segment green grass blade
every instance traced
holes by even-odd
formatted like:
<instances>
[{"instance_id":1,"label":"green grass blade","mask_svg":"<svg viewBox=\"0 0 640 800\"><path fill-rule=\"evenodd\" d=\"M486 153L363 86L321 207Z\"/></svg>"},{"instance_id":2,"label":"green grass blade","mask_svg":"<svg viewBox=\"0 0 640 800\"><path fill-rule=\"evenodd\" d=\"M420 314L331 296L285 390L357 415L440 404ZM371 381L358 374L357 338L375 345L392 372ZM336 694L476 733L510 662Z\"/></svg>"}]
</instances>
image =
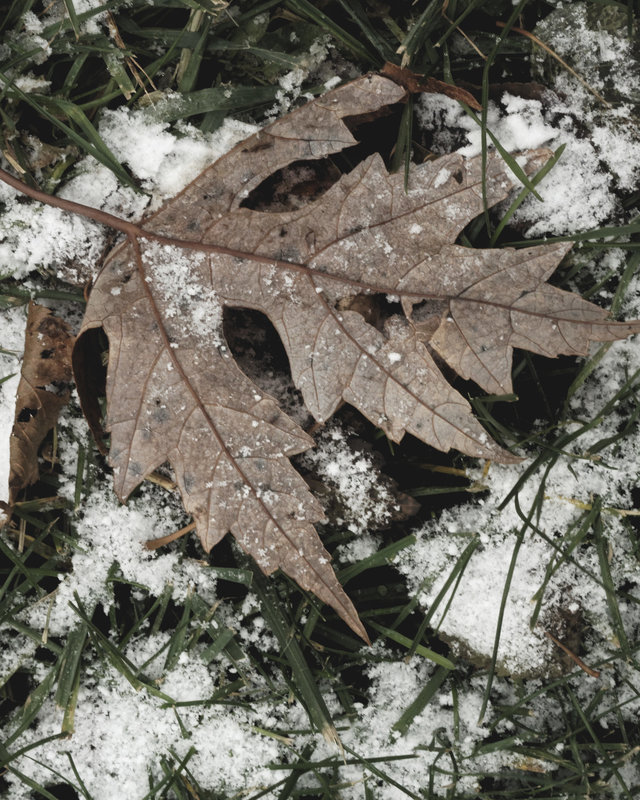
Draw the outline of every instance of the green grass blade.
<instances>
[{"instance_id":1,"label":"green grass blade","mask_svg":"<svg viewBox=\"0 0 640 800\"><path fill-rule=\"evenodd\" d=\"M181 653L186 649L187 641L192 615L191 602L193 596L189 593L184 604L181 618L172 634L164 665L164 670L169 671L177 664Z\"/></svg>"},{"instance_id":2,"label":"green grass blade","mask_svg":"<svg viewBox=\"0 0 640 800\"><path fill-rule=\"evenodd\" d=\"M135 92L135 88L129 76L121 55L115 52L108 52L103 57L104 63L109 73L116 82L125 99L129 100Z\"/></svg>"},{"instance_id":3,"label":"green grass blade","mask_svg":"<svg viewBox=\"0 0 640 800\"><path fill-rule=\"evenodd\" d=\"M443 666L440 666L422 689L414 700L405 710L397 721L392 725L392 730L397 731L401 736L405 734L413 722L416 716L420 714L432 699L446 678L449 674L449 669Z\"/></svg>"},{"instance_id":4,"label":"green grass blade","mask_svg":"<svg viewBox=\"0 0 640 800\"><path fill-rule=\"evenodd\" d=\"M519 193L512 203L509 208L500 221L493 233L490 240L490 246L493 247L498 239L504 228L510 220L515 212L522 203L529 195L531 191L526 185ZM552 158L538 171L534 177L530 179L530 186L535 187L546 176L560 159L566 147L566 143L558 147L554 153Z\"/></svg>"},{"instance_id":5,"label":"green grass blade","mask_svg":"<svg viewBox=\"0 0 640 800\"><path fill-rule=\"evenodd\" d=\"M212 20L210 15L206 15L201 10L192 11L186 30L198 33L198 37L194 47L190 48L183 48L177 71L178 92L184 94L193 90L197 82L203 55L207 42Z\"/></svg>"},{"instance_id":6,"label":"green grass blade","mask_svg":"<svg viewBox=\"0 0 640 800\"><path fill-rule=\"evenodd\" d=\"M292 670L293 678L290 686L307 711L311 723L330 742L339 742L339 737L329 711L317 685L290 623L283 613L272 582L266 580L262 574L255 569L253 587L257 594L266 620L277 639L283 656Z\"/></svg>"},{"instance_id":7,"label":"green grass blade","mask_svg":"<svg viewBox=\"0 0 640 800\"><path fill-rule=\"evenodd\" d=\"M578 700L571 688L567 685L566 690L573 707L593 741L600 757L610 771L615 776L624 795L630 800L634 800L634 795L632 795L627 785L619 771L610 759L606 750L589 721Z\"/></svg>"},{"instance_id":8,"label":"green grass blade","mask_svg":"<svg viewBox=\"0 0 640 800\"><path fill-rule=\"evenodd\" d=\"M397 53L402 55L402 66L409 66L413 61L415 56L431 34L435 29L434 19L439 21L442 4L439 0L430 0L427 6L406 34L398 48Z\"/></svg>"},{"instance_id":9,"label":"green grass blade","mask_svg":"<svg viewBox=\"0 0 640 800\"><path fill-rule=\"evenodd\" d=\"M340 582L344 585L350 580L368 570L387 565L392 562L396 555L404 549L415 544L416 539L415 534L411 534L397 541L390 544L367 557L338 571L338 575Z\"/></svg>"},{"instance_id":10,"label":"green grass blade","mask_svg":"<svg viewBox=\"0 0 640 800\"><path fill-rule=\"evenodd\" d=\"M88 154L93 156L110 169L122 183L133 188L137 188L133 180L103 141L94 127L81 109L69 101L59 98L51 98L41 95L23 93L17 86L13 85L9 91L31 107L39 114L66 134L68 138ZM78 125L85 134L86 138L81 135L68 125L47 110L47 106L55 108L62 112L68 119ZM11 82L4 74L0 72L0 81Z\"/></svg>"},{"instance_id":11,"label":"green grass blade","mask_svg":"<svg viewBox=\"0 0 640 800\"><path fill-rule=\"evenodd\" d=\"M76 11L72 0L63 0L66 9L69 17L70 23L76 38L76 40L80 38L80 25Z\"/></svg>"},{"instance_id":12,"label":"green grass blade","mask_svg":"<svg viewBox=\"0 0 640 800\"><path fill-rule=\"evenodd\" d=\"M167 97L150 95L151 100L158 100L150 114L153 119L162 122L170 122L196 115L215 111L219 112L238 113L262 106L274 101L280 88L276 86L236 86L230 88L216 87L194 91L184 95L176 95Z\"/></svg>"},{"instance_id":13,"label":"green grass blade","mask_svg":"<svg viewBox=\"0 0 640 800\"><path fill-rule=\"evenodd\" d=\"M23 707L19 723L15 730L5 739L4 744L6 748L13 742L26 730L32 725L44 703L49 698L58 673L58 664L54 664L40 684L35 687L28 697Z\"/></svg>"},{"instance_id":14,"label":"green grass blade","mask_svg":"<svg viewBox=\"0 0 640 800\"><path fill-rule=\"evenodd\" d=\"M394 787L413 800L422 800L421 796L414 793L403 786L389 775L373 764L374 759L368 759L358 756L358 753L346 745L344 745L344 750L357 758L356 763L360 764L368 771L386 783ZM385 761L384 758L379 760Z\"/></svg>"},{"instance_id":15,"label":"green grass blade","mask_svg":"<svg viewBox=\"0 0 640 800\"><path fill-rule=\"evenodd\" d=\"M606 593L607 603L613 629L625 659L633 661L631 649L625 630L618 602L616 589L613 581L609 564L609 543L604 533L601 512L601 499L597 496L593 501L593 508L597 511L594 516L593 529L596 541L599 564L604 588Z\"/></svg>"},{"instance_id":16,"label":"green grass blade","mask_svg":"<svg viewBox=\"0 0 640 800\"><path fill-rule=\"evenodd\" d=\"M379 66L379 58L377 53L361 43L358 39L346 31L319 8L306 0L285 0L285 6L310 20L329 33L355 56L367 64L373 67Z\"/></svg>"},{"instance_id":17,"label":"green grass blade","mask_svg":"<svg viewBox=\"0 0 640 800\"><path fill-rule=\"evenodd\" d=\"M502 626L509 592L520 548L524 540L524 536L528 529L528 525L526 522L518 532L514 545L510 562L505 581L501 599L497 622L492 655L487 677L486 685L484 690L478 724L481 724L484 718L490 695L497 662ZM530 515L533 515L535 504L532 504Z\"/></svg>"},{"instance_id":18,"label":"green grass blade","mask_svg":"<svg viewBox=\"0 0 640 800\"><path fill-rule=\"evenodd\" d=\"M80 662L87 639L88 630L85 623L81 623L69 633L65 646L60 658L59 667L58 685L55 697L57 707L65 708L68 704L74 687L80 672Z\"/></svg>"},{"instance_id":19,"label":"green grass blade","mask_svg":"<svg viewBox=\"0 0 640 800\"><path fill-rule=\"evenodd\" d=\"M77 787L80 791L82 795L85 800L93 800L92 796L87 789L80 775L73 758L70 752L66 750L65 754L67 757L77 782Z\"/></svg>"},{"instance_id":20,"label":"green grass blade","mask_svg":"<svg viewBox=\"0 0 640 800\"><path fill-rule=\"evenodd\" d=\"M338 0L339 4L358 26L364 36L371 46L378 54L382 61L392 61L394 57L394 49L384 37L379 33L371 22L371 18L359 0Z\"/></svg>"},{"instance_id":21,"label":"green grass blade","mask_svg":"<svg viewBox=\"0 0 640 800\"><path fill-rule=\"evenodd\" d=\"M452 670L456 668L456 664L447 658L419 644L416 646L414 641L400 633L370 620L369 624L377 631L393 641L409 649L413 648L414 652L448 670Z\"/></svg>"},{"instance_id":22,"label":"green grass blade","mask_svg":"<svg viewBox=\"0 0 640 800\"><path fill-rule=\"evenodd\" d=\"M491 234L491 226L487 193L486 170L488 154L487 136L491 136L488 127L489 85L490 81L489 74L490 69L499 51L501 44L515 23L528 0L520 0L519 4L514 8L485 63L482 76L482 95L481 104L482 108L480 121L469 107L463 104L466 111L474 120L480 124L481 132L482 187L485 225L488 234ZM519 165L516 165L518 171L514 173L518 177L518 172L523 172ZM524 186L528 186L528 180L525 174ZM505 149L500 146L499 152L503 153ZM531 187L532 194L536 195L535 189Z\"/></svg>"}]
</instances>

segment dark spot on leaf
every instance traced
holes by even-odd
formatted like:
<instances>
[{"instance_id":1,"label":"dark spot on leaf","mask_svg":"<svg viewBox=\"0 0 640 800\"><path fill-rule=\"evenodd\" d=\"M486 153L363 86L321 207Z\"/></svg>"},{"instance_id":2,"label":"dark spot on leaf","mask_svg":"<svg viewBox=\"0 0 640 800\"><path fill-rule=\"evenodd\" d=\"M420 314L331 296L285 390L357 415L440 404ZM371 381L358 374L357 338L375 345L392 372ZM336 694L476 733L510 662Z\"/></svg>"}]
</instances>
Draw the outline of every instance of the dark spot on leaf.
<instances>
[{"instance_id":1,"label":"dark spot on leaf","mask_svg":"<svg viewBox=\"0 0 640 800\"><path fill-rule=\"evenodd\" d=\"M123 276L121 280L122 283L125 284L129 282L132 276L132 273L128 273Z\"/></svg>"},{"instance_id":2,"label":"dark spot on leaf","mask_svg":"<svg viewBox=\"0 0 640 800\"><path fill-rule=\"evenodd\" d=\"M40 352L40 358L44 359L48 359L51 358L54 353L54 349L45 349Z\"/></svg>"},{"instance_id":3,"label":"dark spot on leaf","mask_svg":"<svg viewBox=\"0 0 640 800\"><path fill-rule=\"evenodd\" d=\"M453 173L453 177L456 181L458 184L462 184L463 180L463 175L462 170L457 170L457 171Z\"/></svg>"},{"instance_id":4,"label":"dark spot on leaf","mask_svg":"<svg viewBox=\"0 0 640 800\"><path fill-rule=\"evenodd\" d=\"M193 475L184 472L183 477L183 484L184 488L187 493L191 493L196 486L196 481Z\"/></svg>"},{"instance_id":5,"label":"dark spot on leaf","mask_svg":"<svg viewBox=\"0 0 640 800\"><path fill-rule=\"evenodd\" d=\"M170 419L170 414L168 409L164 406L158 408L152 415L152 419L156 422L161 424L165 422Z\"/></svg>"},{"instance_id":6,"label":"dark spot on leaf","mask_svg":"<svg viewBox=\"0 0 640 800\"><path fill-rule=\"evenodd\" d=\"M287 248L282 248L276 256L277 259L283 261L288 261L294 263L300 262L300 254L298 249L293 247L289 247Z\"/></svg>"},{"instance_id":7,"label":"dark spot on leaf","mask_svg":"<svg viewBox=\"0 0 640 800\"><path fill-rule=\"evenodd\" d=\"M265 141L260 141L253 145L248 147L243 148L242 153L253 153L262 151L267 150L272 148L274 144L271 138Z\"/></svg>"},{"instance_id":8,"label":"dark spot on leaf","mask_svg":"<svg viewBox=\"0 0 640 800\"><path fill-rule=\"evenodd\" d=\"M202 194L202 200L204 201L213 200L221 196L224 192L223 187L210 187L208 191Z\"/></svg>"},{"instance_id":9,"label":"dark spot on leaf","mask_svg":"<svg viewBox=\"0 0 640 800\"><path fill-rule=\"evenodd\" d=\"M39 409L35 409L24 407L20 412L17 418L17 422L25 423L29 421L29 420L37 415Z\"/></svg>"}]
</instances>

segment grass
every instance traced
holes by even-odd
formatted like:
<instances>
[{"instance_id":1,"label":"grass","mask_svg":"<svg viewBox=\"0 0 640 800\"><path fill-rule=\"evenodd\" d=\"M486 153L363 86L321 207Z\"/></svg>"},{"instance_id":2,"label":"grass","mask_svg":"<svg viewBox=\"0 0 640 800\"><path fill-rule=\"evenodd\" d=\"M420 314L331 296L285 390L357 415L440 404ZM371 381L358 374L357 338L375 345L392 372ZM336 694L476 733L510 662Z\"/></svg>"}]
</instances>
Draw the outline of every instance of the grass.
<instances>
[{"instance_id":1,"label":"grass","mask_svg":"<svg viewBox=\"0 0 640 800\"><path fill-rule=\"evenodd\" d=\"M477 416L498 441L526 446L533 455L501 505L514 501L520 518L502 602L504 610L520 547L532 536L549 543L552 554L531 608L531 624L536 625L549 582L565 563L577 567L604 595L615 643L596 643L594 668L618 680L589 690L577 666L545 681L499 675L500 616L492 656L484 666L452 653L438 633L480 542L481 531L470 530L443 587L426 610L419 599L432 577L412 592L391 562L416 544L412 519L382 531L378 551L354 563L336 565L376 644L367 651L329 611L281 575L266 578L227 542L214 549L208 568L217 579L217 601L211 604L192 591L176 602L169 582L159 594L133 579L114 561L104 582L111 602L89 606L77 595L70 604L75 621L66 635L47 636L30 612L52 603L58 582L84 547L77 530L87 503L107 478L107 466L92 442L73 425L62 426L55 435L77 450L74 502L57 495L60 473L53 468L13 509L13 522L0 541L0 619L6 648L19 641L26 651L1 685L0 723L8 735L0 748L1 770L18 778L34 798L94 798L70 751L45 782L34 781L16 762L22 755L38 760L38 747L71 735L76 715L97 675L118 676L139 694L174 714L183 738L190 738L191 712L245 714L252 733L279 743L278 757L270 760L271 783L240 788L244 798L335 798L351 790L351 765L360 768L364 799L392 797L430 798L441 785L447 798L529 798L634 797L626 769L640 746L639 724L624 714L625 706L638 703L637 585L638 529L634 516L623 517L637 582L612 573L608 525L617 512L597 496L577 511L567 529L551 533L540 524L549 478L563 459L602 460L636 441L640 380L637 370L576 420L571 402L610 350L605 343L588 360L557 363L520 354L514 368L519 397L471 397ZM89 154L108 167L125 187L141 188L100 137L97 124L103 109L157 105L156 120L169 123L186 118L205 133L215 131L227 115L259 120L276 101L278 77L306 63L310 45L319 38L361 71L376 70L388 59L454 84L472 85L485 108L479 117L485 157L489 143L501 146L488 126L486 111L492 80L531 80L530 43L511 28L532 29L551 9L539 0L468 0L380 3L361 0L234 2L215 0L111 0L84 12L67 0L59 20L44 29L37 44L21 30L23 12L40 13L36 1L13 1L1 21L0 149L26 182L52 192L75 174L79 160ZM578 283L584 294L613 293L612 312L619 313L639 262L640 195L621 195L623 222L553 240L581 243L574 269L559 276L560 285ZM361 439L383 455L402 489L422 501L419 520L428 520L473 498L478 482L466 477L471 461L409 442L393 448L370 427L361 426ZM387 751L376 754L346 744L346 731L362 717L373 671L381 665L391 669L410 662L420 679L390 716ZM231 800L239 791L199 785L196 744L180 752L176 742L167 741L163 755L149 767L148 798ZM15 281L3 263L0 305L5 310L37 297L83 309L83 293L44 271L33 280ZM516 209L535 188L540 176L529 181L500 219L489 213L465 232L467 244L532 245L508 226ZM204 664L216 675L216 688L205 699L176 702L162 680L186 659ZM409 106L397 121L393 167L406 170L417 143ZM469 747L464 740L470 689L479 695L489 734ZM421 714L450 708L451 723L414 750L413 737ZM615 246L628 254L623 271L596 276L587 267L590 258ZM39 739L36 721L53 700L59 711L59 732ZM196 544L186 536L170 546L182 563L204 559ZM126 648L145 637L159 644L141 665L130 660ZM334 522L322 534L330 550L353 540L354 535ZM636 31L640 4L600 1L597 5L626 13L629 27ZM394 768L405 763L423 771L420 791L406 785ZM53 156L36 166L28 142L38 139ZM49 83L46 91L19 88L29 72ZM141 500L176 503L147 486ZM607 419L620 419L617 429L598 438L597 431ZM459 28L474 42L479 51L460 47ZM269 647L250 632L265 626ZM286 716L295 698L305 714ZM317 95L323 86L310 80L303 89ZM541 709L553 709L553 719L535 720ZM581 555L587 547L596 555L586 567ZM109 26L90 24L107 11ZM0 776L0 795L9 797L6 779ZM563 156L561 147L545 171ZM504 150L514 172L520 167Z\"/></svg>"}]
</instances>

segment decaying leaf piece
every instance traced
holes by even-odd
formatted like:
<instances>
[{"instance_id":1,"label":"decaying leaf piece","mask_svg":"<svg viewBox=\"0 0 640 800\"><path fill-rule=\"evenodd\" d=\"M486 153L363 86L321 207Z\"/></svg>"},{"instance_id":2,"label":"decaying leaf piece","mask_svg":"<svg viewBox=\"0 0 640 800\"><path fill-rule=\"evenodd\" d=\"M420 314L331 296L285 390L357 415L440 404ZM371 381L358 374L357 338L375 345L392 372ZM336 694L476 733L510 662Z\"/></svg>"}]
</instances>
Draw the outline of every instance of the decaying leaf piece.
<instances>
[{"instance_id":1,"label":"decaying leaf piece","mask_svg":"<svg viewBox=\"0 0 640 800\"><path fill-rule=\"evenodd\" d=\"M19 491L37 481L39 476L38 461L38 450L44 438L55 424L60 411L69 400L70 395L69 388L72 380L71 361L73 338L66 323L54 315L49 309L31 302L29 306L25 337L25 349L16 398L15 418L10 440L9 505L13 504Z\"/></svg>"},{"instance_id":2,"label":"decaying leaf piece","mask_svg":"<svg viewBox=\"0 0 640 800\"><path fill-rule=\"evenodd\" d=\"M340 87L259 131L206 170L192 184L139 227L123 227L129 238L110 254L90 296L74 363L78 387L91 420L97 416L86 370L91 329L104 328L109 340L107 425L117 494L123 499L159 464L170 461L186 507L194 516L204 547L209 551L229 530L267 574L279 568L327 603L363 638L367 636L354 608L338 582L312 523L322 520L322 509L287 458L310 447L313 441L238 369L223 337L221 321L224 306L254 308L266 314L283 340L294 381L312 415L322 423L346 400L398 442L406 431L437 448L505 462L518 460L491 440L472 414L469 403L446 381L432 354L489 391L509 392L513 346L551 355L586 352L590 342L615 339L640 330L640 322L614 323L603 310L545 283L569 247L565 243L524 249L475 250L454 245L459 232L483 210L481 161L452 155L412 168L407 193L402 175L390 175L375 153L343 177L319 199L296 211L272 213L240 207L244 198L270 174L296 161L321 158L356 143L343 118L373 113L404 98L405 90L389 79L374 74ZM348 300L375 293L398 299L406 313L390 315L379 329L367 321ZM499 156L490 154L486 167L486 195L491 205L505 198L516 182ZM548 150L521 154L520 165L530 174L546 163Z\"/></svg>"}]
</instances>

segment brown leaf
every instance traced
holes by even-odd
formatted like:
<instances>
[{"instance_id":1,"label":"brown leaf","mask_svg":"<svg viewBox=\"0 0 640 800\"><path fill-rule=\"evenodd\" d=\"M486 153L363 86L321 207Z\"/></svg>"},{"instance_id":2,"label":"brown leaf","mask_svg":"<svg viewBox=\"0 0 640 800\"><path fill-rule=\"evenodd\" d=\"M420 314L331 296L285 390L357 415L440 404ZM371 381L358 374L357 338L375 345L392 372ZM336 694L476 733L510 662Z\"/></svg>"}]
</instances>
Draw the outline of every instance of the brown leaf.
<instances>
[{"instance_id":1,"label":"brown leaf","mask_svg":"<svg viewBox=\"0 0 640 800\"><path fill-rule=\"evenodd\" d=\"M404 87L375 74L338 88L259 131L206 170L190 186L140 226L114 221L129 237L110 254L90 296L74 363L79 392L96 428L97 404L86 370L93 329L105 329L110 346L106 391L116 492L123 499L155 468L167 460L173 466L186 508L193 514L204 547L209 551L229 530L268 574L279 568L327 603L366 641L366 632L333 571L312 523L322 520L322 509L287 458L312 446L312 439L238 368L223 337L221 321L224 307L255 308L268 316L283 341L295 382L310 413L321 423L344 401L353 405L396 442L408 432L436 448L507 462L519 460L492 441L471 413L470 403L446 381L432 353L489 391L509 392L513 346L549 355L586 352L590 341L608 341L640 330L640 322L618 323L608 320L605 311L545 283L568 248L563 244L524 249L476 250L455 245L457 236L483 209L483 173L480 158L466 160L455 154L412 168L407 192L402 175L388 173L379 155L371 155L315 201L294 210L274 212L242 208L242 201L270 175L296 161L318 159L355 144L344 119L373 113L404 98ZM486 201L491 205L505 198L516 182L499 156L490 154L484 177ZM549 151L534 151L518 157L526 172L533 173L549 159ZM400 302L405 314L394 313L384 297Z\"/></svg>"},{"instance_id":2,"label":"brown leaf","mask_svg":"<svg viewBox=\"0 0 640 800\"><path fill-rule=\"evenodd\" d=\"M19 491L37 481L39 476L38 461L38 450L44 438L55 424L60 410L70 399L69 385L72 379L71 364L73 338L66 323L56 316L48 309L30 302L25 337L25 348L20 380L17 391L15 417L10 442L9 504L13 504Z\"/></svg>"}]
</instances>

